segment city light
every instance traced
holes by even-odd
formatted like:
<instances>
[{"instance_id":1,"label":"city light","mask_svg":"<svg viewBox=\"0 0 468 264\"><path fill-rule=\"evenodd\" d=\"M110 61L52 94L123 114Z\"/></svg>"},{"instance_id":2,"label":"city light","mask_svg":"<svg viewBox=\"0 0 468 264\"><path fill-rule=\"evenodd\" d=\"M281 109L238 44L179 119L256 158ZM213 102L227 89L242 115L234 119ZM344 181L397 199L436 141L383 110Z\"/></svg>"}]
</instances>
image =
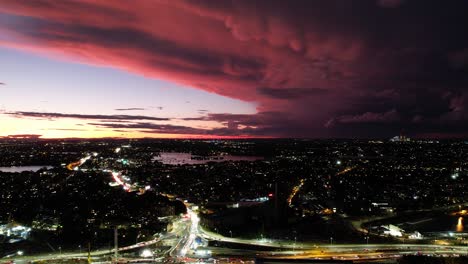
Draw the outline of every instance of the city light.
<instances>
[{"instance_id":1,"label":"city light","mask_svg":"<svg viewBox=\"0 0 468 264\"><path fill-rule=\"evenodd\" d=\"M212 254L211 250L207 250L200 249L196 250L195 254L201 256L210 256Z\"/></svg>"},{"instance_id":2,"label":"city light","mask_svg":"<svg viewBox=\"0 0 468 264\"><path fill-rule=\"evenodd\" d=\"M148 258L153 257L153 252L149 249L145 249L141 252L140 256L144 258Z\"/></svg>"},{"instance_id":3,"label":"city light","mask_svg":"<svg viewBox=\"0 0 468 264\"><path fill-rule=\"evenodd\" d=\"M292 157L284 167L284 156L246 164L233 161L192 165L191 163L175 165L156 162L147 166L148 156L142 155L139 149L150 149L154 143L144 143L125 150L125 157L114 156L115 144L101 145L92 148L100 151L99 158L84 145L70 150L64 149L64 159L79 160L68 167L80 172L49 169L42 170L39 182L34 172L24 173L27 191L34 197L54 197L71 193L99 201L104 200L107 206L93 206L80 229L94 228L96 237L102 236L100 229L112 229L116 225L123 227L116 237L131 245L118 247L119 258L127 260L165 256L171 259L212 258L217 261L219 252L228 256L239 251L224 247L225 243L243 243L247 247L252 246L252 254L264 254L256 251L255 246L271 247L272 251L266 250L266 254L286 259L291 258L326 256L345 260L372 257L370 242L384 240L394 236L392 243L372 246L376 251L388 249L399 254L413 254L418 251L436 252L442 249L437 247L442 239L445 246L455 247L454 254L462 252L456 245L465 236L463 216L468 214L463 198L463 187L451 178L454 174L460 178L464 176L464 170L451 170L453 174L447 174L446 164L434 162L421 169L420 175L414 168L422 161L411 159L411 152L402 152L398 164L389 152L398 152L389 145L368 146L369 152L359 156L361 160L348 159L339 166L332 162L335 152L321 156L311 155L302 159L302 154L292 150L287 157ZM318 252L302 234L307 226L307 221L319 218L328 225L335 225L329 221L335 213L344 214L352 213L359 217L349 220L353 228L363 235L356 245L348 245L352 241L336 234L323 235L326 246ZM30 232L55 231L76 222L64 222L53 209L39 213L31 219L31 228L13 221L0 225L0 236L5 237L5 242L14 245L18 242L28 240ZM434 235L427 235L418 225L430 220L426 211L419 211L427 204L441 208L454 219L451 228ZM296 226L279 239L264 238L275 228L265 223L265 217L274 215L280 220L304 221L304 226ZM411 206L407 214L412 227L407 233L395 218L395 213L408 208L408 201ZM4 196L10 205L20 201L17 190L6 188ZM62 246L51 243L57 250L50 257L60 259L76 253L62 251ZM442 188L432 194L433 186L427 183L427 174L440 180ZM97 262L101 253L103 259L110 254L108 250L90 249ZM447 148L442 145L431 145L432 151L443 157ZM353 142L346 146L334 146L344 158L348 148L353 152ZM3 186L18 185L18 177L3 177L7 181ZM66 246L67 250L75 250L85 255L85 246ZM11 251L10 258L18 257L22 254L19 245ZM78 201L66 200L66 206L79 209ZM152 224L166 226L166 232L148 228ZM153 251L149 246L168 245L167 250ZM406 248L406 244L410 244L421 240L420 248ZM209 241L216 241L218 249L211 253ZM139 230L134 241L127 228ZM90 153L83 156L71 158L69 153ZM110 185L126 191L107 191ZM137 254L127 255L124 251L132 248ZM84 245L87 241L77 240L74 245ZM309 143L309 149L319 148L315 143ZM258 257L246 252L246 259ZM65 177L47 177L51 175L60 175L65 172ZM113 217L130 220L122 223ZM18 152L15 157L27 156L22 152ZM237 227L233 220L245 223ZM406 249L399 251L398 246L404 244ZM282 210L287 205L295 210ZM372 222L376 217L380 219L377 224ZM390 183L381 186L380 180ZM438 199L427 199L431 194ZM8 212L14 212L14 207L10 207ZM243 231L251 237L243 237ZM256 221L242 220L247 217ZM375 151L384 156L375 156ZM201 201L199 206L192 201ZM448 154L445 160L453 157ZM81 216L75 213L75 219ZM190 142L190 147L197 143ZM86 167L79 167L87 162Z\"/></svg>"},{"instance_id":4,"label":"city light","mask_svg":"<svg viewBox=\"0 0 468 264\"><path fill-rule=\"evenodd\" d=\"M463 232L464 230L463 216L462 218L461 215L458 219L456 229L457 232Z\"/></svg>"}]
</instances>

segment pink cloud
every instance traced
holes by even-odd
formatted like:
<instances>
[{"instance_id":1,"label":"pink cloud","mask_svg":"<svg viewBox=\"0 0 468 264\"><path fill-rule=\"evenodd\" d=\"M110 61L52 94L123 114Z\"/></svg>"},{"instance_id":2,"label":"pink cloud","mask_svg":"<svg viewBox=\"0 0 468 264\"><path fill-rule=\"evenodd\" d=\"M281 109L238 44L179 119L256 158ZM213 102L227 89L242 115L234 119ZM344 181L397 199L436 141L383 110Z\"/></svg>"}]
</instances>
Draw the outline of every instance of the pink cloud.
<instances>
[{"instance_id":1,"label":"pink cloud","mask_svg":"<svg viewBox=\"0 0 468 264\"><path fill-rule=\"evenodd\" d=\"M416 16L396 13L401 7L390 11L382 7L396 7L402 5L403 0L386 0L354 2L348 1L279 1L195 1L189 0L171 1L167 0L149 1L63 1L39 0L31 1L0 1L0 16L8 16L0 24L0 32L9 36L0 45L42 54L64 60L112 67L153 78L162 79L224 96L257 103L259 113L254 117L263 120L257 129L271 135L286 135L288 129L303 130L303 136L328 136L329 132L320 130L325 122L329 128L336 124L392 123L402 120L400 108L408 108L405 95L424 94L423 85L413 85L415 76L431 76L432 72L439 73L439 69L421 74L422 65L426 65L426 56L420 64L420 46L430 49L431 39L445 40L427 29ZM238 129L242 123L230 121L223 121L230 130ZM463 54L454 56L455 60L465 60ZM262 113L282 113L267 117ZM388 102L401 101L399 107ZM399 23L398 15L402 16L405 23ZM414 22L409 30L406 23ZM386 112L378 112L382 109L393 109ZM430 25L439 22L424 21Z\"/></svg>"}]
</instances>

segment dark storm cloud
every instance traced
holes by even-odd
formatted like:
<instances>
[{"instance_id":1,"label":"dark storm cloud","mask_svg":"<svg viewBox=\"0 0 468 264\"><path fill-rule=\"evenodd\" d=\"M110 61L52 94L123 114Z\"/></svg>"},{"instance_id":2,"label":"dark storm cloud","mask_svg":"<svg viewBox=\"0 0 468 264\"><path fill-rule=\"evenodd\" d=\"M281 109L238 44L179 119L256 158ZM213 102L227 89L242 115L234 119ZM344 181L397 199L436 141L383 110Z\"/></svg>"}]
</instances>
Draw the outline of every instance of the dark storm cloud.
<instances>
[{"instance_id":1,"label":"dark storm cloud","mask_svg":"<svg viewBox=\"0 0 468 264\"><path fill-rule=\"evenodd\" d=\"M128 132L128 129L136 129L148 133L154 133L175 134L201 134L205 132L205 130L184 126L175 125L167 124L157 124L145 122L137 122L135 123L88 123L91 125L103 128L122 129Z\"/></svg>"},{"instance_id":2,"label":"dark storm cloud","mask_svg":"<svg viewBox=\"0 0 468 264\"><path fill-rule=\"evenodd\" d=\"M0 81L0 85L7 85L5 83L1 82Z\"/></svg>"},{"instance_id":3,"label":"dark storm cloud","mask_svg":"<svg viewBox=\"0 0 468 264\"><path fill-rule=\"evenodd\" d=\"M135 130L140 132L151 133L178 134L229 136L248 136L263 137L274 132L279 133L283 136L287 136L291 131L285 130L281 127L290 124L292 129L294 126L283 113L269 112L263 112L255 115L241 114L209 114L203 117L189 118L185 118L186 121L213 121L221 123L224 127L214 128L195 128L181 125L165 124L157 124L149 122L137 122L127 121L115 122L102 120L87 124L102 128L120 129L129 130ZM278 120L280 117L283 125L279 126L272 124L271 120Z\"/></svg>"},{"instance_id":4,"label":"dark storm cloud","mask_svg":"<svg viewBox=\"0 0 468 264\"><path fill-rule=\"evenodd\" d=\"M303 135L302 133L303 129L310 128L307 124L300 124L299 126L297 121L290 118L287 113L279 112L260 112L256 114L240 114L218 113L209 113L206 115L201 117L187 118L182 119L186 121L212 121L220 123L225 127L219 128L204 131L216 135L232 136L236 135L269 136L275 134L276 136L287 137L298 137Z\"/></svg>"},{"instance_id":5,"label":"dark storm cloud","mask_svg":"<svg viewBox=\"0 0 468 264\"><path fill-rule=\"evenodd\" d=\"M395 105L398 107L387 111L377 112L356 113L355 115L345 115L337 116L328 120L323 126L329 128L342 129L346 128L348 130L338 135L342 136L346 135L346 132L351 131L357 135L365 135L366 131L373 130L392 130L396 135L398 131L405 131L405 133L418 137L466 137L466 133L468 120L468 97L466 94L454 93L448 93L442 94L438 97L433 94L428 93L418 104L416 100L398 101Z\"/></svg>"},{"instance_id":6,"label":"dark storm cloud","mask_svg":"<svg viewBox=\"0 0 468 264\"><path fill-rule=\"evenodd\" d=\"M261 87L256 90L262 95L275 99L287 100L294 99L304 98L310 96L327 94L328 90L327 89L317 88L275 88Z\"/></svg>"},{"instance_id":7,"label":"dark storm cloud","mask_svg":"<svg viewBox=\"0 0 468 264\"><path fill-rule=\"evenodd\" d=\"M398 122L399 118L398 114L395 109L393 109L382 113L368 112L356 115L345 115L334 118L329 120L324 126L328 128L333 126L337 123L383 123Z\"/></svg>"},{"instance_id":8,"label":"dark storm cloud","mask_svg":"<svg viewBox=\"0 0 468 264\"><path fill-rule=\"evenodd\" d=\"M462 50L456 51L449 55L450 62L451 62L453 67L458 68L462 68L468 65L468 48Z\"/></svg>"},{"instance_id":9,"label":"dark storm cloud","mask_svg":"<svg viewBox=\"0 0 468 264\"><path fill-rule=\"evenodd\" d=\"M58 113L40 112L26 112L18 111L16 112L9 112L5 114L19 117L41 118L46 119L67 118L82 119L87 119L110 120L142 120L163 121L167 121L171 119L165 118L161 118L148 116L134 115L97 115L75 114Z\"/></svg>"},{"instance_id":10,"label":"dark storm cloud","mask_svg":"<svg viewBox=\"0 0 468 264\"><path fill-rule=\"evenodd\" d=\"M394 8L399 6L405 1L403 0L377 0L378 4L383 7L388 8Z\"/></svg>"},{"instance_id":11,"label":"dark storm cloud","mask_svg":"<svg viewBox=\"0 0 468 264\"><path fill-rule=\"evenodd\" d=\"M33 2L0 0L0 10L7 18L0 21L0 29L12 32L22 40L17 48L31 48L40 52L59 51L93 64L112 66L150 77L161 78L224 96L257 103L258 114L252 115L220 114L197 112L206 116L184 119L220 122L225 128L207 130L195 128L190 132L205 134L231 134L248 133L252 135L326 137L340 136L351 137L391 136L404 129L411 135L468 134L467 106L468 82L468 37L466 33L468 0L361 0L357 1L339 0L315 1L303 0L291 1L269 0L243 1L168 1L145 3L137 1L131 3L114 1L94 3L88 2L38 0ZM154 127L153 131L191 131L185 127L167 127Z\"/></svg>"}]
</instances>

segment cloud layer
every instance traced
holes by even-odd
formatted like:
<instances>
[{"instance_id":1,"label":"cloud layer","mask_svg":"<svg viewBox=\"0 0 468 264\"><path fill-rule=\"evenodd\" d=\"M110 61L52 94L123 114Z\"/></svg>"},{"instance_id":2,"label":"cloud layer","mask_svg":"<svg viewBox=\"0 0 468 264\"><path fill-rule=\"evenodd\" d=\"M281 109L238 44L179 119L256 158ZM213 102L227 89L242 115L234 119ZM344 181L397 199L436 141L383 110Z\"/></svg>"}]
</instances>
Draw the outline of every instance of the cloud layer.
<instances>
[{"instance_id":1,"label":"cloud layer","mask_svg":"<svg viewBox=\"0 0 468 264\"><path fill-rule=\"evenodd\" d=\"M12 115L18 117L27 117L34 118L51 119L64 118L87 119L110 120L142 120L163 121L167 121L171 119L167 118L161 118L149 116L133 115L97 115L75 114L58 113L42 112L27 112L20 111L16 112L7 112L6 114Z\"/></svg>"},{"instance_id":2,"label":"cloud layer","mask_svg":"<svg viewBox=\"0 0 468 264\"><path fill-rule=\"evenodd\" d=\"M206 134L246 134L267 136L322 137L358 137L391 136L403 129L412 135L467 135L468 38L465 33L467 2L462 0L444 1L415 0L411 1L379 0L345 1L341 0L319 1L284 1L268 0L246 1L166 1L59 1L0 1L0 32L10 35L9 41L2 41L0 45L66 58L77 62L110 66L150 77L167 80L236 99L258 103L257 115L204 114L198 121L217 121L226 127L222 130L208 130L170 125L150 127L156 131L183 131ZM118 116L123 119L162 121L139 116ZM121 129L140 129L145 126L145 122L134 122L132 127L117 127ZM49 115L42 118L66 118L71 116ZM86 119L113 119L97 115ZM19 111L18 116L34 116L29 113Z\"/></svg>"}]
</instances>

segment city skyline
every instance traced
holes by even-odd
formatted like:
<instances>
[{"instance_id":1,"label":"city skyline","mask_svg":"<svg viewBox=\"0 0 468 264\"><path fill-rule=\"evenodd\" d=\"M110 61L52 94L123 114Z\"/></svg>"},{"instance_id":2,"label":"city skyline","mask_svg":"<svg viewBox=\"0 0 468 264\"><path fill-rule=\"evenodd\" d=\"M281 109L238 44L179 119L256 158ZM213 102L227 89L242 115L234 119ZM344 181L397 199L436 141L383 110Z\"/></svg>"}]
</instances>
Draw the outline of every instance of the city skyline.
<instances>
[{"instance_id":1,"label":"city skyline","mask_svg":"<svg viewBox=\"0 0 468 264\"><path fill-rule=\"evenodd\" d=\"M126 1L99 2L91 1L0 1L0 137L27 135L45 138L146 137L175 138L222 138L291 137L322 138L389 137L403 133L416 138L465 138L468 134L468 38L463 32L468 20L464 12L468 7L467 1L377 0L345 1L137 1L130 4Z\"/></svg>"}]
</instances>

